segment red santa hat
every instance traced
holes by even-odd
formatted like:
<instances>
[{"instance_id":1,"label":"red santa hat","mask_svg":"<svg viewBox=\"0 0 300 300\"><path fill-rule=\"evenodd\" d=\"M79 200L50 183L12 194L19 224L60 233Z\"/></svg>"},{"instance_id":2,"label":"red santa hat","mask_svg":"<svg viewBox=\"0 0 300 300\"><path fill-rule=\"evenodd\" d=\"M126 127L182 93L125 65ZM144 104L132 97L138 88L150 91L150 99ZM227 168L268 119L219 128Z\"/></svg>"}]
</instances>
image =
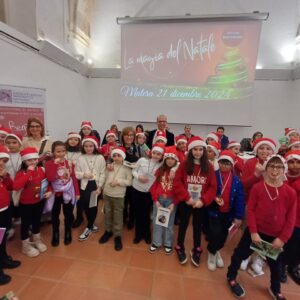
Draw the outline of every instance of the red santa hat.
<instances>
[{"instance_id":1,"label":"red santa hat","mask_svg":"<svg viewBox=\"0 0 300 300\"><path fill-rule=\"evenodd\" d=\"M292 159L295 159L300 160L300 150L292 150L288 151L285 155L285 158L287 162Z\"/></svg>"},{"instance_id":2,"label":"red santa hat","mask_svg":"<svg viewBox=\"0 0 300 300\"><path fill-rule=\"evenodd\" d=\"M223 150L220 154L219 158L218 159L218 163L221 160L226 160L230 161L231 164L234 165L236 156L232 151L228 150Z\"/></svg>"},{"instance_id":3,"label":"red santa hat","mask_svg":"<svg viewBox=\"0 0 300 300\"><path fill-rule=\"evenodd\" d=\"M220 157L219 156L221 149L221 145L219 143L212 141L214 142L209 142L207 146L208 147L210 147L213 151L215 153L216 157Z\"/></svg>"},{"instance_id":4,"label":"red santa hat","mask_svg":"<svg viewBox=\"0 0 300 300\"><path fill-rule=\"evenodd\" d=\"M206 148L207 146L207 145L202 138L198 136L193 136L195 137L190 138L190 140L189 140L187 145L188 147L188 151L189 151L193 148L199 146Z\"/></svg>"},{"instance_id":5,"label":"red santa hat","mask_svg":"<svg viewBox=\"0 0 300 300\"><path fill-rule=\"evenodd\" d=\"M87 127L90 128L92 131L93 128L92 123L89 121L83 121L81 124L81 130L83 127Z\"/></svg>"},{"instance_id":6,"label":"red santa hat","mask_svg":"<svg viewBox=\"0 0 300 300\"><path fill-rule=\"evenodd\" d=\"M26 160L33 159L38 159L39 157L39 155L36 149L37 148L32 147L28 147L26 148L25 148L21 151L20 152L22 162Z\"/></svg>"},{"instance_id":7,"label":"red santa hat","mask_svg":"<svg viewBox=\"0 0 300 300\"><path fill-rule=\"evenodd\" d=\"M179 161L178 154L178 153L175 146L169 146L171 147L166 147L165 150L164 156L164 160L168 158L174 158L177 162Z\"/></svg>"},{"instance_id":8,"label":"red santa hat","mask_svg":"<svg viewBox=\"0 0 300 300\"><path fill-rule=\"evenodd\" d=\"M271 159L276 157L280 159L284 167L284 172L286 173L288 171L288 167L287 162L281 155L275 154L270 156L264 161L263 166L263 167L266 171L266 168L270 160Z\"/></svg>"},{"instance_id":9,"label":"red santa hat","mask_svg":"<svg viewBox=\"0 0 300 300\"><path fill-rule=\"evenodd\" d=\"M80 134L79 134L75 132L69 132L67 138L68 139L72 138L76 138L80 140L81 140L81 138Z\"/></svg>"},{"instance_id":10,"label":"red santa hat","mask_svg":"<svg viewBox=\"0 0 300 300\"><path fill-rule=\"evenodd\" d=\"M300 137L294 137L296 138L291 138L289 141L288 149L289 147L289 149L293 146L300 144Z\"/></svg>"},{"instance_id":11,"label":"red santa hat","mask_svg":"<svg viewBox=\"0 0 300 300\"><path fill-rule=\"evenodd\" d=\"M151 151L154 152L152 151L160 152L158 153L164 154L165 150L165 147L161 144L154 144Z\"/></svg>"},{"instance_id":12,"label":"red santa hat","mask_svg":"<svg viewBox=\"0 0 300 300\"><path fill-rule=\"evenodd\" d=\"M276 146L276 144L274 140L268 138L262 137L264 138L260 138L255 140L253 145L254 147L253 146L253 150L256 154L258 148L262 145L265 145L263 144L270 146L272 148L273 152L275 152Z\"/></svg>"},{"instance_id":13,"label":"red santa hat","mask_svg":"<svg viewBox=\"0 0 300 300\"><path fill-rule=\"evenodd\" d=\"M241 147L241 144L239 142L235 141L230 141L227 147L227 149L229 149L233 147Z\"/></svg>"},{"instance_id":14,"label":"red santa hat","mask_svg":"<svg viewBox=\"0 0 300 300\"><path fill-rule=\"evenodd\" d=\"M157 131L155 139L155 141L153 142L158 143L156 142L160 140L162 141L166 144L167 142L166 133L162 131Z\"/></svg>"},{"instance_id":15,"label":"red santa hat","mask_svg":"<svg viewBox=\"0 0 300 300\"><path fill-rule=\"evenodd\" d=\"M82 145L84 145L84 143L90 141L88 142L92 142L95 146L97 148L99 147L99 143L98 139L94 136L87 136L85 137L84 137L82 141Z\"/></svg>"},{"instance_id":16,"label":"red santa hat","mask_svg":"<svg viewBox=\"0 0 300 300\"><path fill-rule=\"evenodd\" d=\"M110 130L108 130L106 134L106 138L109 138L107 137L112 136L116 139L116 135L114 131Z\"/></svg>"},{"instance_id":17,"label":"red santa hat","mask_svg":"<svg viewBox=\"0 0 300 300\"><path fill-rule=\"evenodd\" d=\"M222 136L220 133L216 132L212 132L208 134L206 139L208 138L212 138L214 141L219 143Z\"/></svg>"},{"instance_id":18,"label":"red santa hat","mask_svg":"<svg viewBox=\"0 0 300 300\"><path fill-rule=\"evenodd\" d=\"M12 133L12 132L9 128L3 127L1 124L0 127L0 134L6 135L10 133Z\"/></svg>"},{"instance_id":19,"label":"red santa hat","mask_svg":"<svg viewBox=\"0 0 300 300\"><path fill-rule=\"evenodd\" d=\"M11 133L7 134L5 138L5 143L7 139L12 138L16 139L19 143L21 145L23 145L23 137L20 135L16 133Z\"/></svg>"},{"instance_id":20,"label":"red santa hat","mask_svg":"<svg viewBox=\"0 0 300 300\"><path fill-rule=\"evenodd\" d=\"M114 154L118 154L121 155L121 156L124 160L126 156L126 149L124 147L120 146L119 146L115 148L111 151L111 156L112 158Z\"/></svg>"},{"instance_id":21,"label":"red santa hat","mask_svg":"<svg viewBox=\"0 0 300 300\"><path fill-rule=\"evenodd\" d=\"M289 137L292 133L298 133L298 131L296 129L292 128L288 127L290 128L285 128L285 135L288 139Z\"/></svg>"},{"instance_id":22,"label":"red santa hat","mask_svg":"<svg viewBox=\"0 0 300 300\"><path fill-rule=\"evenodd\" d=\"M8 160L10 158L8 150L5 146L1 145L0 146L0 159L4 159L3 158Z\"/></svg>"},{"instance_id":23,"label":"red santa hat","mask_svg":"<svg viewBox=\"0 0 300 300\"><path fill-rule=\"evenodd\" d=\"M187 143L187 138L183 135L179 135L178 137L177 135L175 139L176 143L177 144L183 142L183 143Z\"/></svg>"}]
</instances>

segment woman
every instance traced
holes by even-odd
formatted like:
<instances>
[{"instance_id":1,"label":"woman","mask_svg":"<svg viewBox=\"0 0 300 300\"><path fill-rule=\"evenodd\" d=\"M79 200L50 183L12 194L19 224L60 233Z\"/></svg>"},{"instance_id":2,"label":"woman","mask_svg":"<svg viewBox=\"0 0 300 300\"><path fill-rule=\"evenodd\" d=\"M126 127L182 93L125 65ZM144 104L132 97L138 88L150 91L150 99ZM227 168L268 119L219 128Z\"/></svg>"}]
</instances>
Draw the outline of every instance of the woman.
<instances>
[{"instance_id":1,"label":"woman","mask_svg":"<svg viewBox=\"0 0 300 300\"><path fill-rule=\"evenodd\" d=\"M52 141L48 136L45 136L45 130L44 125L38 118L34 117L33 118L29 118L27 122L27 137L24 137L23 142L23 146L24 148L31 147L35 147L38 152L39 156L39 160L43 165L45 161L51 159L52 155L51 153Z\"/></svg>"}]
</instances>

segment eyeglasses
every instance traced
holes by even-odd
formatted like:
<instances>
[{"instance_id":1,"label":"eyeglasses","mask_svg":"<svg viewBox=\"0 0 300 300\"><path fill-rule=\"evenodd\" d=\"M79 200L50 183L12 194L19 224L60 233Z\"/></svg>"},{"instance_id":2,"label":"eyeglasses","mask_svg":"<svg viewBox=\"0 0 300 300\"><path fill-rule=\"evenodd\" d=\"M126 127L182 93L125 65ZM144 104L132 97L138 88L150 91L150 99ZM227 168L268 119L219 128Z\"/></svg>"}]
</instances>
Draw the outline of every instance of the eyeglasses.
<instances>
[{"instance_id":1,"label":"eyeglasses","mask_svg":"<svg viewBox=\"0 0 300 300\"><path fill-rule=\"evenodd\" d=\"M278 169L276 170L284 169L284 166L280 165L275 165L271 164L267 166L267 168L271 168L273 170Z\"/></svg>"},{"instance_id":2,"label":"eyeglasses","mask_svg":"<svg viewBox=\"0 0 300 300\"><path fill-rule=\"evenodd\" d=\"M41 128L41 125L31 125L28 127L33 128Z\"/></svg>"}]
</instances>

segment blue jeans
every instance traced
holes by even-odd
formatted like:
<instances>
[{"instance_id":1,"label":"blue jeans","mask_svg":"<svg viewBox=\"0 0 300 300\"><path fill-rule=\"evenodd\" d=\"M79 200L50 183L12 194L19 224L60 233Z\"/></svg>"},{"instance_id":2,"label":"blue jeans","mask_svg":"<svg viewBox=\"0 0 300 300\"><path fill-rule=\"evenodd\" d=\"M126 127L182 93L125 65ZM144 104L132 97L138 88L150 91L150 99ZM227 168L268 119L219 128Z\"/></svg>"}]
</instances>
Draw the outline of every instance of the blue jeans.
<instances>
[{"instance_id":1,"label":"blue jeans","mask_svg":"<svg viewBox=\"0 0 300 300\"><path fill-rule=\"evenodd\" d=\"M152 242L155 246L160 247L162 244L166 247L172 247L173 243L174 233L174 223L176 210L176 206L175 206L170 215L168 227L164 227L160 225L155 224L156 217L157 213L157 207L155 202L154 201L153 208L153 238ZM166 208L172 204L173 200L169 198L167 198L159 197L159 200L158 200L162 207Z\"/></svg>"}]
</instances>

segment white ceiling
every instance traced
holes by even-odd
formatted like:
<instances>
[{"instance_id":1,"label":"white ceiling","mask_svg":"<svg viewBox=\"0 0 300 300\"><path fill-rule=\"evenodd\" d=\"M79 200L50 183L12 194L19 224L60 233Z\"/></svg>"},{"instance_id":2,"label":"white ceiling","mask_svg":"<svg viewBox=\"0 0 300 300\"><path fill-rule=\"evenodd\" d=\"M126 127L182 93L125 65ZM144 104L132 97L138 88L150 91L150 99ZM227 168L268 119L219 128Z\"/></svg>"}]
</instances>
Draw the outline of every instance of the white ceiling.
<instances>
[{"instance_id":1,"label":"white ceiling","mask_svg":"<svg viewBox=\"0 0 300 300\"><path fill-rule=\"evenodd\" d=\"M117 68L120 64L120 26L116 22L117 17L131 16L132 17L167 16L182 16L188 13L195 15L220 14L233 13L250 13L254 11L266 12L270 13L269 19L263 23L258 58L258 64L263 68L270 69L293 68L292 60L297 61L297 54L295 57L296 45L295 41L299 20L299 4L300 0L244 0L95 0L95 8L92 15L91 28L91 43L89 49L84 49L81 47L71 47L66 43L64 32L65 28L64 13L66 9L67 0L35 0L37 8L37 32L42 33L44 38L50 41L72 55L81 54L87 59L93 59L93 68Z\"/></svg>"}]
</instances>

